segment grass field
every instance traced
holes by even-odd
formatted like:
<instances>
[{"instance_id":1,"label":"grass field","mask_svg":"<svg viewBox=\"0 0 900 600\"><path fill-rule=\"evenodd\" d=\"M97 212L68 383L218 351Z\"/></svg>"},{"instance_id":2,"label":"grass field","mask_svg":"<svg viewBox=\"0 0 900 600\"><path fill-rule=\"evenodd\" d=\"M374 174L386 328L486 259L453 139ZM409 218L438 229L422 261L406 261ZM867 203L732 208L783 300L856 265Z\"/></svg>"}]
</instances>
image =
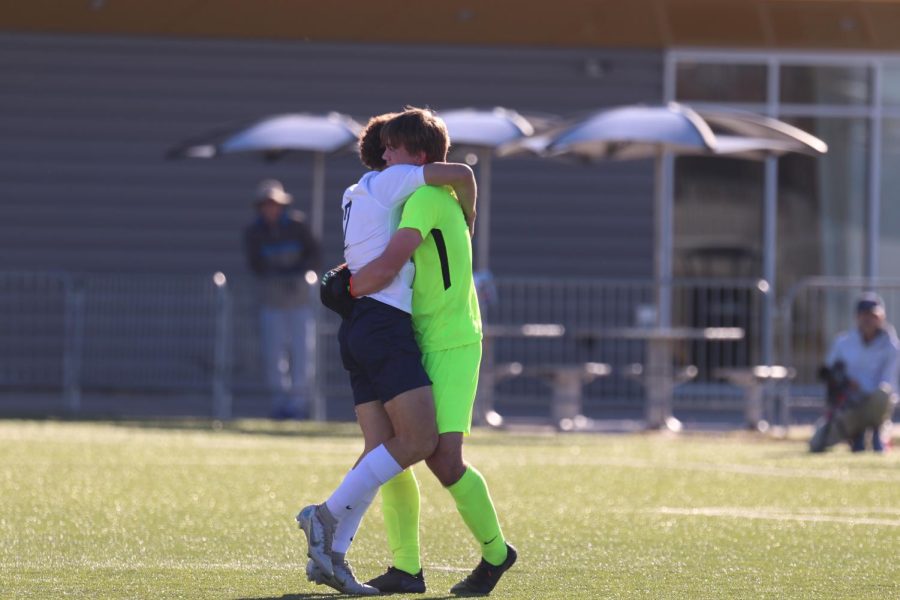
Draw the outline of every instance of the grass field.
<instances>
[{"instance_id":1,"label":"grass field","mask_svg":"<svg viewBox=\"0 0 900 600\"><path fill-rule=\"evenodd\" d=\"M518 435L476 431L466 455L487 477L508 538L519 548L520 560L491 596L498 598L898 598L900 589L900 453L853 455L841 448L825 455L809 456L802 441L777 441L741 435L610 435L598 436ZM305 543L293 520L298 507L324 498L356 456L360 445L354 426L241 422L221 428L207 423L136 424L0 421L0 598L139 598L294 599L336 597L330 590L304 581ZM476 564L478 555L448 496L423 468L417 471L423 490L422 539L429 598L447 597L447 590ZM349 554L360 577L378 575L389 562L377 500Z\"/></svg>"}]
</instances>

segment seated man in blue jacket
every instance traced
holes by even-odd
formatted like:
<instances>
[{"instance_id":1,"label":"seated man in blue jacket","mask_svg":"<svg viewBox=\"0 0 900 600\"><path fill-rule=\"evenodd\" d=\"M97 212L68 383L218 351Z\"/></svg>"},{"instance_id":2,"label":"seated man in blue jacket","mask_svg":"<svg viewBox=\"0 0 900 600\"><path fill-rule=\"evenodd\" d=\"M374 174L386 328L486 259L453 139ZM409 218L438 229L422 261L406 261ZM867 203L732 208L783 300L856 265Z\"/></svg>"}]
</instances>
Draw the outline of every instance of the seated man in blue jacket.
<instances>
[{"instance_id":1,"label":"seated man in blue jacket","mask_svg":"<svg viewBox=\"0 0 900 600\"><path fill-rule=\"evenodd\" d=\"M842 440L848 440L853 451L865 450L867 437L871 435L871 449L881 453L890 441L882 437L889 426L896 397L900 344L893 326L887 322L883 299L875 293L867 292L858 299L856 306L857 327L841 334L837 337L826 360L826 365L831 374L845 380L845 389L836 405L831 407L831 417L817 432L810 444L812 451L820 451Z\"/></svg>"}]
</instances>

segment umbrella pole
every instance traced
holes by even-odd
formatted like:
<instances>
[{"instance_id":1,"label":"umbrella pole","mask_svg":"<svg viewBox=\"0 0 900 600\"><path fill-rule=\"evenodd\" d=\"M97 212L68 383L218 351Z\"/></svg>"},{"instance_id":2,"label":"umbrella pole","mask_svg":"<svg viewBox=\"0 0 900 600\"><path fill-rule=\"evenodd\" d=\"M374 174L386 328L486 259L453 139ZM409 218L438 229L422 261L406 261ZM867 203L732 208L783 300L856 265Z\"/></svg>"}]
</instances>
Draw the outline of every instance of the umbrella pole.
<instances>
[{"instance_id":1,"label":"umbrella pole","mask_svg":"<svg viewBox=\"0 0 900 600\"><path fill-rule=\"evenodd\" d=\"M765 162L765 184L763 211L763 279L769 284L763 299L763 312L761 326L761 364L771 365L773 360L774 338L774 307L776 288L777 201L777 175L778 167L777 158L773 156L768 156Z\"/></svg>"},{"instance_id":2,"label":"umbrella pole","mask_svg":"<svg viewBox=\"0 0 900 600\"><path fill-rule=\"evenodd\" d=\"M655 276L657 299L657 322L660 327L669 327L671 323L671 293L673 238L673 202L671 181L673 168L672 157L666 152L661 152L655 160L655 176L654 180L655 204L656 253L655 258Z\"/></svg>"},{"instance_id":3,"label":"umbrella pole","mask_svg":"<svg viewBox=\"0 0 900 600\"><path fill-rule=\"evenodd\" d=\"M490 200L490 178L492 149L478 151L479 161L479 177L476 209L477 213L476 226L477 232L475 265L480 272L489 270ZM494 389L496 381L494 345L492 337L484 336L483 350L474 415L475 421L480 425L486 424L496 426L502 424L502 419L494 409ZM483 327L487 321L487 303L480 305Z\"/></svg>"},{"instance_id":4,"label":"umbrella pole","mask_svg":"<svg viewBox=\"0 0 900 600\"><path fill-rule=\"evenodd\" d=\"M321 242L323 233L324 213L325 161L325 156L323 152L313 152L313 161L311 211L311 224L312 232L316 239Z\"/></svg>"},{"instance_id":5,"label":"umbrella pole","mask_svg":"<svg viewBox=\"0 0 900 600\"><path fill-rule=\"evenodd\" d=\"M657 305L657 324L660 329L671 327L671 296L673 233L673 202L672 183L673 160L670 154L662 150L657 156L655 164L655 217L656 235L655 286ZM657 339L648 339L646 348L645 365L648 375L645 385L646 394L645 405L645 426L650 429L668 429L679 432L682 424L672 415L672 399L674 375L672 361L672 350L668 340L664 336Z\"/></svg>"},{"instance_id":6,"label":"umbrella pole","mask_svg":"<svg viewBox=\"0 0 900 600\"><path fill-rule=\"evenodd\" d=\"M476 226L477 230L477 255L476 266L478 270L485 271L489 269L491 198L491 150L479 150L479 179Z\"/></svg>"},{"instance_id":7,"label":"umbrella pole","mask_svg":"<svg viewBox=\"0 0 900 600\"><path fill-rule=\"evenodd\" d=\"M322 392L322 386L324 375L320 367L322 362L319 356L319 340L321 313L321 304L314 300L311 304L313 317L310 327L307 332L307 355L312 363L307 370L307 387L311 394L311 418L316 421L323 421L327 419L325 398ZM324 225L325 154L321 152L313 152L313 178L311 212L311 227L313 235L318 242L322 245Z\"/></svg>"}]
</instances>

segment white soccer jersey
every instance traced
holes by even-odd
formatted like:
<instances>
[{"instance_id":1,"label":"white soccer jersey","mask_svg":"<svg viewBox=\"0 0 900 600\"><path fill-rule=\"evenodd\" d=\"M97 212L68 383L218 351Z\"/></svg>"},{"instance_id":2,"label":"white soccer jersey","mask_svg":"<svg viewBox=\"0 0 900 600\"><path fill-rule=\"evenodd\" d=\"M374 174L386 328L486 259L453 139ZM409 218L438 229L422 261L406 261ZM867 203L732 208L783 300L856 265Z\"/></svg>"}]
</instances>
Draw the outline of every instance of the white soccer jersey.
<instances>
[{"instance_id":1,"label":"white soccer jersey","mask_svg":"<svg viewBox=\"0 0 900 600\"><path fill-rule=\"evenodd\" d=\"M423 167L411 165L394 165L380 172L365 173L358 183L351 186L344 193L343 202L344 258L353 274L383 253L399 223L404 203L417 188L425 184ZM388 286L369 297L411 314L412 294L412 284L415 271L413 263L409 261Z\"/></svg>"}]
</instances>

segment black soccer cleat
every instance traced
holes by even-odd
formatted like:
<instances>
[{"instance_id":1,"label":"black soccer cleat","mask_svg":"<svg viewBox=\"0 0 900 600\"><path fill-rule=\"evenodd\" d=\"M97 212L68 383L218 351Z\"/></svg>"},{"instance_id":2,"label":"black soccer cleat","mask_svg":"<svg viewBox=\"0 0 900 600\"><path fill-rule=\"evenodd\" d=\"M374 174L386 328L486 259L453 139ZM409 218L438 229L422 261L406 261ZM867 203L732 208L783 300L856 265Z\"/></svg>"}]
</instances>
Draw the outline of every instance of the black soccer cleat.
<instances>
[{"instance_id":1,"label":"black soccer cleat","mask_svg":"<svg viewBox=\"0 0 900 600\"><path fill-rule=\"evenodd\" d=\"M412 575L391 565L385 573L366 582L366 585L374 587L382 594L407 593L424 593L426 589L423 572L421 569L416 575Z\"/></svg>"},{"instance_id":2,"label":"black soccer cleat","mask_svg":"<svg viewBox=\"0 0 900 600\"><path fill-rule=\"evenodd\" d=\"M450 591L453 595L462 596L482 596L490 594L499 581L504 572L514 565L517 558L517 553L514 547L507 543L508 554L506 560L499 566L492 565L482 558L477 567L462 581L453 586Z\"/></svg>"}]
</instances>

